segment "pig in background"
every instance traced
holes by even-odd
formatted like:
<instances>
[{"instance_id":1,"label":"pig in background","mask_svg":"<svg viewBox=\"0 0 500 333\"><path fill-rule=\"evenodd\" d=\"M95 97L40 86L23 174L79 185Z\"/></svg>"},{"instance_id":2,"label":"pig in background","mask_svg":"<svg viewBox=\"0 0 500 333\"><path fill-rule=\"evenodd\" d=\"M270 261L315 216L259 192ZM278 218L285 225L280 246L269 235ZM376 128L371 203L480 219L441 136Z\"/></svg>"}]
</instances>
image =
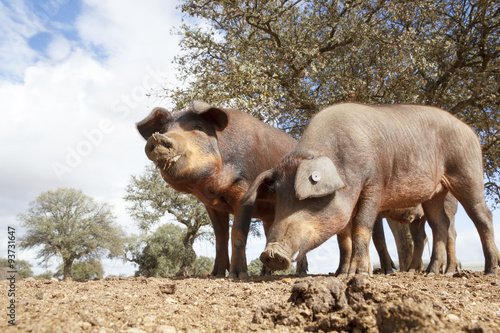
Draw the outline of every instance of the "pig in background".
<instances>
[{"instance_id":1,"label":"pig in background","mask_svg":"<svg viewBox=\"0 0 500 333\"><path fill-rule=\"evenodd\" d=\"M379 213L373 229L373 240L380 259L380 271L384 274L391 274L395 266L387 250L383 226L382 222L382 218L390 219L394 222L391 227L395 239L398 244L398 254L400 258L399 266L401 271L423 271L424 267L422 259L422 256L427 238L425 231L425 226L426 218L422 206L418 205L417 207L401 209L393 209ZM454 226L455 216L458 206L458 201L449 192L445 198L444 209L445 213L450 222L446 247L447 263L445 268L442 272L448 274L452 274L459 271L459 264L456 255L456 231ZM345 259L344 265L340 265L335 275L340 275L347 274L349 266L349 260ZM401 236L407 231L406 227L411 235L411 239ZM404 262L406 256L408 258L411 253L411 258L408 262ZM400 251L408 251L408 253L400 253ZM344 242L342 239L339 244Z\"/></svg>"},{"instance_id":2,"label":"pig in background","mask_svg":"<svg viewBox=\"0 0 500 333\"><path fill-rule=\"evenodd\" d=\"M341 233L351 220L352 253L347 274L369 273L368 245L378 213L389 209L415 207L421 204L433 233L433 250L427 272L438 273L446 263L446 249L450 220L443 207L448 191L460 202L478 230L485 255L485 273L497 275L500 262L500 254L494 242L492 215L485 203L481 149L477 136L470 127L445 111L433 107L408 105L370 106L350 103L331 106L321 111L310 121L298 145L279 162L277 166L260 174L242 200L245 205L251 206L262 200L275 202L275 219L267 233L267 246L260 259L270 270L282 270L288 267L292 258L303 259L308 251L318 246L333 235Z\"/></svg>"}]
</instances>

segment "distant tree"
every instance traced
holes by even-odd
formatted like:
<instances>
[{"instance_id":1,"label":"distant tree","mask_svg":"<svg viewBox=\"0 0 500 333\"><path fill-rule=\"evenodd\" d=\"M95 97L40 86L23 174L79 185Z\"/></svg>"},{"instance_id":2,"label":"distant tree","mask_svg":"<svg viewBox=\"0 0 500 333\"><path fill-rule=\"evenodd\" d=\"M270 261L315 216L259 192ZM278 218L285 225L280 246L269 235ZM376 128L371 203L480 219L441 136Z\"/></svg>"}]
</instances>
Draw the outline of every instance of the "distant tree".
<instances>
[{"instance_id":1,"label":"distant tree","mask_svg":"<svg viewBox=\"0 0 500 333\"><path fill-rule=\"evenodd\" d=\"M71 270L72 278L75 279L102 279L104 274L104 270L101 261L94 259L83 261L77 261L73 263ZM64 275L64 264L60 264L57 271L54 275L55 276L59 277Z\"/></svg>"},{"instance_id":2,"label":"distant tree","mask_svg":"<svg viewBox=\"0 0 500 333\"><path fill-rule=\"evenodd\" d=\"M55 273L51 272L53 271L48 270L46 271L45 272L38 275L32 276L35 278L40 278L49 279L55 276Z\"/></svg>"},{"instance_id":3,"label":"distant tree","mask_svg":"<svg viewBox=\"0 0 500 333\"><path fill-rule=\"evenodd\" d=\"M219 0L208 1L182 0L180 7L185 14L198 20L186 20L178 30L183 51L175 60L179 79L182 83L158 93L173 102L177 110L186 107L192 99L197 98L215 104L239 107L270 123L298 136L312 115L325 106L341 102L384 103L414 103L438 106L450 112L470 125L479 136L483 147L486 185L486 193L496 204L500 204L500 83L498 79L500 68L499 35L500 5L498 1L446 0L396 1L372 0L361 1L279 0L275 1Z\"/></svg>"},{"instance_id":4,"label":"distant tree","mask_svg":"<svg viewBox=\"0 0 500 333\"><path fill-rule=\"evenodd\" d=\"M258 257L249 263L248 268L248 274L251 275L261 275L262 273L263 264ZM291 275L296 274L296 266L292 265L285 271L275 271L271 273L274 275Z\"/></svg>"},{"instance_id":5,"label":"distant tree","mask_svg":"<svg viewBox=\"0 0 500 333\"><path fill-rule=\"evenodd\" d=\"M214 263L214 259L212 258L207 257L203 256L199 256L195 261L193 267L193 275L200 275L204 274L209 273L212 271Z\"/></svg>"},{"instance_id":6,"label":"distant tree","mask_svg":"<svg viewBox=\"0 0 500 333\"><path fill-rule=\"evenodd\" d=\"M63 271L64 279L71 279L71 269L74 261L80 259L90 260L100 258L107 252L110 257L118 255L122 253L124 234L121 228L114 223L115 219L108 204L98 203L92 198L83 194L82 190L62 188L56 190L43 192L30 204L27 213L18 214L18 218L26 229L26 234L20 238L20 248L30 248L41 246L37 258L45 262L55 256L61 256L63 261Z\"/></svg>"},{"instance_id":7,"label":"distant tree","mask_svg":"<svg viewBox=\"0 0 500 333\"><path fill-rule=\"evenodd\" d=\"M135 273L136 276L170 277L178 273L184 261L183 257L185 253L183 245L184 233L181 227L170 223L167 223L157 228L155 232L150 235L134 236L130 237L125 246L125 253L123 257L127 261L135 263L139 268Z\"/></svg>"},{"instance_id":8,"label":"distant tree","mask_svg":"<svg viewBox=\"0 0 500 333\"><path fill-rule=\"evenodd\" d=\"M138 224L141 230L147 232L153 226L167 213L172 214L179 223L183 224L186 228L181 231L182 238L180 248L183 249L181 257L182 261L176 274L184 276L189 275L194 263L196 256L193 246L195 239L199 237L212 240L213 231L201 228L210 225L210 219L203 204L192 195L180 193L172 188L164 181L159 172L153 164L149 164L145 169L144 173L139 176L133 176L129 184L126 189L127 194L124 199L133 204L127 210Z\"/></svg>"},{"instance_id":9,"label":"distant tree","mask_svg":"<svg viewBox=\"0 0 500 333\"><path fill-rule=\"evenodd\" d=\"M24 260L17 260L15 261L14 270L16 270L17 271L21 278L31 277L33 275L33 271L31 270L32 266L28 261ZM10 267L10 265L7 258L0 258L0 267Z\"/></svg>"}]
</instances>

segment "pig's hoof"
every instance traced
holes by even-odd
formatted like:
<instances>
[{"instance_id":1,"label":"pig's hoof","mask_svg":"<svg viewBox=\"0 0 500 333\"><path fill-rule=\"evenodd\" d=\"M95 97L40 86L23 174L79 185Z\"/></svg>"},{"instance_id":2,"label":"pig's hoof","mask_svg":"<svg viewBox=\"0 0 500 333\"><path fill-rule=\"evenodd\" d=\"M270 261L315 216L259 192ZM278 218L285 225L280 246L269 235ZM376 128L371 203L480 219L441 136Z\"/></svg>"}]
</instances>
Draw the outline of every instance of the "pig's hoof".
<instances>
[{"instance_id":1,"label":"pig's hoof","mask_svg":"<svg viewBox=\"0 0 500 333\"><path fill-rule=\"evenodd\" d=\"M235 273L237 272L231 272L228 276L228 278L233 279L240 279L242 280L250 278L246 272Z\"/></svg>"},{"instance_id":2,"label":"pig's hoof","mask_svg":"<svg viewBox=\"0 0 500 333\"><path fill-rule=\"evenodd\" d=\"M301 271L296 273L294 273L298 276L303 277L307 276L307 272Z\"/></svg>"},{"instance_id":3,"label":"pig's hoof","mask_svg":"<svg viewBox=\"0 0 500 333\"><path fill-rule=\"evenodd\" d=\"M260 258L261 261L269 270L274 271L286 270L290 266L291 262L289 258L286 256L276 251L265 250L261 255Z\"/></svg>"},{"instance_id":4,"label":"pig's hoof","mask_svg":"<svg viewBox=\"0 0 500 333\"><path fill-rule=\"evenodd\" d=\"M485 275L488 276L496 276L498 275L497 271L493 271L495 270L491 271L485 271Z\"/></svg>"},{"instance_id":5,"label":"pig's hoof","mask_svg":"<svg viewBox=\"0 0 500 333\"><path fill-rule=\"evenodd\" d=\"M217 269L215 267L211 274L212 276L220 278L223 277L221 278L225 277L226 273L226 269Z\"/></svg>"}]
</instances>

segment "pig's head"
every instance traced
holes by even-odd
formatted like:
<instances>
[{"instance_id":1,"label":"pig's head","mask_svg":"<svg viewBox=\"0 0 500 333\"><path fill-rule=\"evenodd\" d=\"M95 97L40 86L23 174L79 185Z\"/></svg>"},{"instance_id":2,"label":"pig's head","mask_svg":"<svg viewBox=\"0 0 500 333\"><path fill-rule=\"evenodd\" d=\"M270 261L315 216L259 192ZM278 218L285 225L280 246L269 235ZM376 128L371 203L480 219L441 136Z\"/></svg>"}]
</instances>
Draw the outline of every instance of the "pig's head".
<instances>
[{"instance_id":1,"label":"pig's head","mask_svg":"<svg viewBox=\"0 0 500 333\"><path fill-rule=\"evenodd\" d=\"M275 219L268 233L266 248L260 257L265 266L272 270L282 270L287 269L292 261L303 258L308 251L318 246L334 234L343 229L348 220L344 222L348 210L342 209L342 199L336 196L336 192L345 186L332 160L328 157L306 154L301 156L293 153L284 157L275 168L264 172L259 175L242 199L243 205L253 205L256 200L275 201Z\"/></svg>"},{"instance_id":2,"label":"pig's head","mask_svg":"<svg viewBox=\"0 0 500 333\"><path fill-rule=\"evenodd\" d=\"M216 132L224 130L228 123L228 114L224 110L200 101L193 101L190 109L184 111L172 113L162 108L156 108L143 120L136 124L138 131L147 140L145 151L148 158L156 164L165 180L173 185L177 183L196 182L206 177L220 168L221 156L218 148Z\"/></svg>"}]
</instances>

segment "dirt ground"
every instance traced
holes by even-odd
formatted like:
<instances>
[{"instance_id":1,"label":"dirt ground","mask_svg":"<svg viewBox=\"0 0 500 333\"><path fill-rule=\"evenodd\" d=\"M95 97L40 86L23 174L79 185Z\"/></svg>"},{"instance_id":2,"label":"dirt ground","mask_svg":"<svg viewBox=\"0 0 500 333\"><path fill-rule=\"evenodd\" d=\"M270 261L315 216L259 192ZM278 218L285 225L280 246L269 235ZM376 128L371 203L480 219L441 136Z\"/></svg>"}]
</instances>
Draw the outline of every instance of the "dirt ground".
<instances>
[{"instance_id":1,"label":"dirt ground","mask_svg":"<svg viewBox=\"0 0 500 333\"><path fill-rule=\"evenodd\" d=\"M299 278L294 276L253 277L243 281L208 277L174 279L110 277L102 280L84 281L64 281L27 278L16 283L16 326L9 325L5 309L8 302L8 281L1 281L1 303L3 308L0 332L126 332L130 333L153 332L294 332L310 331L375 332L500 332L500 277L484 276L482 272L463 271L452 276L397 272L388 276L375 274L373 278L362 276L351 278L338 278L326 275L316 275Z\"/></svg>"}]
</instances>

